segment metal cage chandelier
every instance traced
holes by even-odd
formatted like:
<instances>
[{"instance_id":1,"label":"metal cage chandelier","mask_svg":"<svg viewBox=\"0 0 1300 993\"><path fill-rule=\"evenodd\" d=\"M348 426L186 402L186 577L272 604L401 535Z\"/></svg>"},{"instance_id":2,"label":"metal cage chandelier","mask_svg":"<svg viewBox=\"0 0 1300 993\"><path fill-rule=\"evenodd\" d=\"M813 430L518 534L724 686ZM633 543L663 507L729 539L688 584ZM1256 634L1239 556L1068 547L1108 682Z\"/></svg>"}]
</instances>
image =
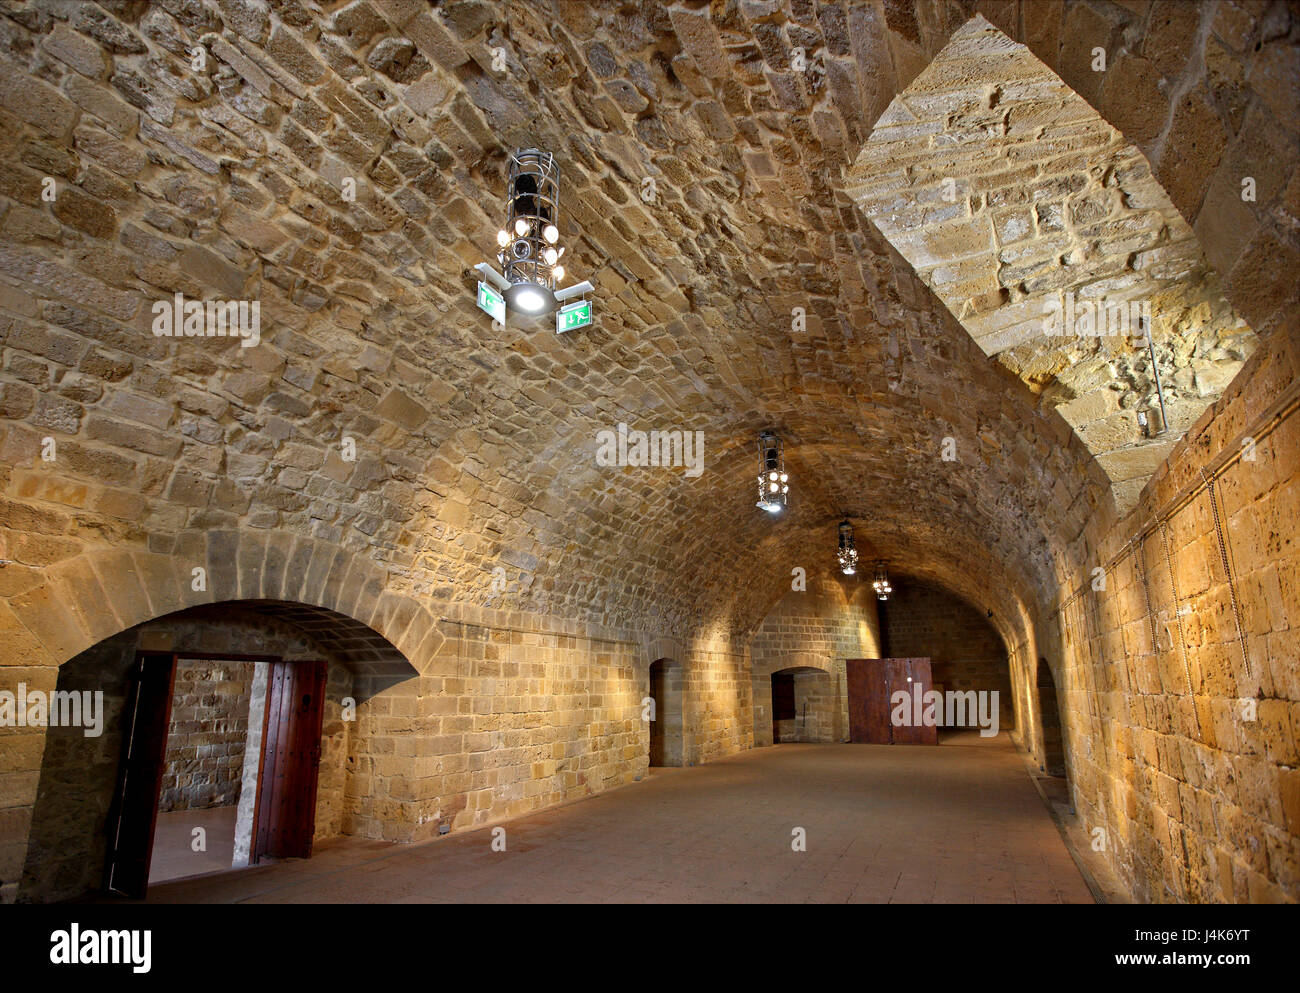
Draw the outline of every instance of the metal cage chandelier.
<instances>
[{"instance_id":1,"label":"metal cage chandelier","mask_svg":"<svg viewBox=\"0 0 1300 993\"><path fill-rule=\"evenodd\" d=\"M565 248L558 246L559 234L558 225L559 169L552 154L534 149L523 149L511 155L507 194L507 224L496 236L500 250L498 258L510 287L505 291L507 304L512 309L531 314L542 314L554 309L555 281L563 276L563 267L557 263Z\"/></svg>"},{"instance_id":2,"label":"metal cage chandelier","mask_svg":"<svg viewBox=\"0 0 1300 993\"><path fill-rule=\"evenodd\" d=\"M760 471L758 477L758 501L756 506L773 514L778 513L787 506L789 486L787 482L789 478L785 468L782 442L774 433L765 432L759 437L760 461Z\"/></svg>"},{"instance_id":3,"label":"metal cage chandelier","mask_svg":"<svg viewBox=\"0 0 1300 993\"><path fill-rule=\"evenodd\" d=\"M892 588L883 559L875 562L875 572L872 586L879 601L886 601L892 592Z\"/></svg>"},{"instance_id":4,"label":"metal cage chandelier","mask_svg":"<svg viewBox=\"0 0 1300 993\"><path fill-rule=\"evenodd\" d=\"M504 304L494 312L490 305L502 299L489 291L486 307L484 301L484 286L480 284L480 307L496 317L506 309L531 316L540 316L553 312L562 301L593 291L594 287L587 281L557 290L557 284L564 276L564 268L559 262L566 249L559 245L559 194L560 172L554 154L534 148L517 150L510 157L506 199L506 226L497 233L499 273L485 262L475 267L488 283L504 296Z\"/></svg>"},{"instance_id":5,"label":"metal cage chandelier","mask_svg":"<svg viewBox=\"0 0 1300 993\"><path fill-rule=\"evenodd\" d=\"M839 546L837 552L837 559L841 572L845 575L856 575L858 555L855 545L853 527L847 518L838 525L839 537Z\"/></svg>"}]
</instances>

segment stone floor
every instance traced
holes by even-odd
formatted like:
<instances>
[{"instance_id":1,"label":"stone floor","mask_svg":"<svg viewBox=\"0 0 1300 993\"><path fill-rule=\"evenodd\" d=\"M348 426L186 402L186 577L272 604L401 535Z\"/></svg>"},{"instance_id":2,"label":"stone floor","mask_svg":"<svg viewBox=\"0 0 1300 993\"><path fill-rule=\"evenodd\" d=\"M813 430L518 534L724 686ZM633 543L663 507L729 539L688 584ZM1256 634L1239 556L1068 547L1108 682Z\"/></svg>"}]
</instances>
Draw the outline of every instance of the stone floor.
<instances>
[{"instance_id":1,"label":"stone floor","mask_svg":"<svg viewBox=\"0 0 1300 993\"><path fill-rule=\"evenodd\" d=\"M231 806L167 812L158 814L149 878L151 883L230 869L232 864L237 807ZM201 826L205 832L206 851L196 852L192 848L193 829Z\"/></svg>"},{"instance_id":2,"label":"stone floor","mask_svg":"<svg viewBox=\"0 0 1300 993\"><path fill-rule=\"evenodd\" d=\"M491 829L475 829L411 847L347 838L319 848L313 858L150 887L150 902L941 902L1093 902L1088 889L1028 776L1023 761L1005 735L986 740L973 735L948 738L940 747L794 744L756 749L699 767L655 770L638 784L507 823L507 852L491 851ZM792 829L806 830L807 851L791 851Z\"/></svg>"}]
</instances>

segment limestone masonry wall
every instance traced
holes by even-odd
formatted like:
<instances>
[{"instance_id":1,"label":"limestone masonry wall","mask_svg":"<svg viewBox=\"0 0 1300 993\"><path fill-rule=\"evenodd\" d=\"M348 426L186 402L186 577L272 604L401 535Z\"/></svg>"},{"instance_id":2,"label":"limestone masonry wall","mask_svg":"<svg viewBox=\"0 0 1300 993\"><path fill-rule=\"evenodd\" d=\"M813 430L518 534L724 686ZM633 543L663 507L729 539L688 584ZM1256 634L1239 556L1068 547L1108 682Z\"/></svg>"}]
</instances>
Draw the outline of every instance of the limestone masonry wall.
<instances>
[{"instance_id":1,"label":"limestone masonry wall","mask_svg":"<svg viewBox=\"0 0 1300 993\"><path fill-rule=\"evenodd\" d=\"M180 659L175 679L171 719L168 731L165 766L159 802L160 812L232 805L238 801L241 785L254 666L252 662L220 662Z\"/></svg>"}]
</instances>

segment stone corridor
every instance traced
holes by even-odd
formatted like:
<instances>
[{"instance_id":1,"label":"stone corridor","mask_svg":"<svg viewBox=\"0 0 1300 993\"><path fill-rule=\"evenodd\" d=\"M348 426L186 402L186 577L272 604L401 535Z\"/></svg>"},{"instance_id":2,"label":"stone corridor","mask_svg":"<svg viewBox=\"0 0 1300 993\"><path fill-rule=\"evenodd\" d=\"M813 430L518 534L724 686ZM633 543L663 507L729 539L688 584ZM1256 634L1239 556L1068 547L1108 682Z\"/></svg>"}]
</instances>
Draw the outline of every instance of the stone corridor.
<instances>
[{"instance_id":1,"label":"stone corridor","mask_svg":"<svg viewBox=\"0 0 1300 993\"><path fill-rule=\"evenodd\" d=\"M1048 811L1089 839L1121 899L1143 904L1287 904L1300 898L1300 4L1279 0L0 0L0 904L145 896L155 843L202 845L204 823L234 823L230 859L248 874L154 890L149 899L1055 901L1089 899ZM997 719L998 745L878 748L847 741L916 741L886 704L900 681L974 701L951 728ZM793 827L808 829L808 852L788 850ZM507 830L507 853L486 846L494 826Z\"/></svg>"}]
</instances>

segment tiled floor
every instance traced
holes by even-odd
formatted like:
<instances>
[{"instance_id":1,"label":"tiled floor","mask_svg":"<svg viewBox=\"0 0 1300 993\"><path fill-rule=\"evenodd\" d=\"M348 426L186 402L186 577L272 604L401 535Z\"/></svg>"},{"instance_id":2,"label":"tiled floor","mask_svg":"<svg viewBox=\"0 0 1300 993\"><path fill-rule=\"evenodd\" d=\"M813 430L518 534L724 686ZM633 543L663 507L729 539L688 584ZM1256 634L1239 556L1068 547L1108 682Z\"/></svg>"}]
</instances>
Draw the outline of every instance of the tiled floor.
<instances>
[{"instance_id":1,"label":"tiled floor","mask_svg":"<svg viewBox=\"0 0 1300 993\"><path fill-rule=\"evenodd\" d=\"M792 744L756 749L696 768L656 770L642 783L507 823L507 852L492 852L490 829L464 832L412 847L347 839L321 848L313 858L150 888L151 902L655 902L1092 902L1091 895L1007 737L985 740L972 735L950 738L938 747ZM806 831L807 851L791 851L792 830Z\"/></svg>"},{"instance_id":2,"label":"tiled floor","mask_svg":"<svg viewBox=\"0 0 1300 993\"><path fill-rule=\"evenodd\" d=\"M224 807L167 812L158 814L150 873L150 884L230 868L232 864L237 807L232 805ZM193 852L193 830L198 827L204 828L206 851Z\"/></svg>"}]
</instances>

